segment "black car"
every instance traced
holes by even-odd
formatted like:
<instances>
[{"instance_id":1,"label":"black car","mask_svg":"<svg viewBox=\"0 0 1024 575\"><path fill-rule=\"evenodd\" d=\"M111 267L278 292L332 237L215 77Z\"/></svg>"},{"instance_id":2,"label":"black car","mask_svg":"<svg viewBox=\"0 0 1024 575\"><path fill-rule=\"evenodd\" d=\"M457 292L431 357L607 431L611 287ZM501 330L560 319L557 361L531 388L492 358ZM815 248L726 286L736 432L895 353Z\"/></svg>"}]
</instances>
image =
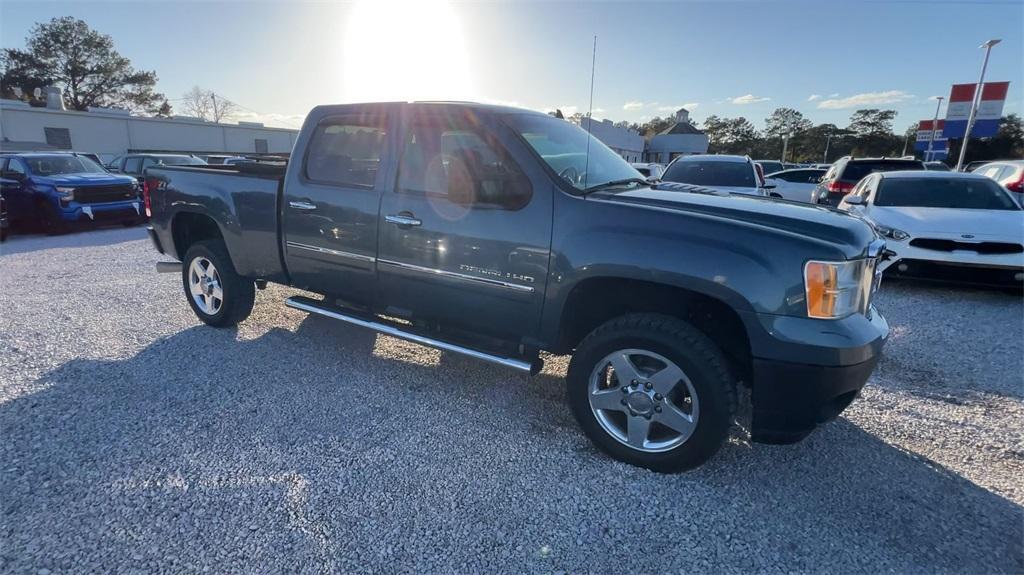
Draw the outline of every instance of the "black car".
<instances>
[{"instance_id":1,"label":"black car","mask_svg":"<svg viewBox=\"0 0 1024 575\"><path fill-rule=\"evenodd\" d=\"M892 171L921 170L927 169L924 162L915 159L899 158L858 158L847 156L838 160L833 164L812 193L812 203L826 204L832 206L838 206L843 197L852 191L858 182L864 177L872 173Z\"/></svg>"},{"instance_id":2,"label":"black car","mask_svg":"<svg viewBox=\"0 0 1024 575\"><path fill-rule=\"evenodd\" d=\"M197 166L207 165L207 162L196 156L184 154L148 153L137 153L117 157L105 166L109 171L133 176L141 181L147 168L159 165L174 165Z\"/></svg>"},{"instance_id":3,"label":"black car","mask_svg":"<svg viewBox=\"0 0 1024 575\"><path fill-rule=\"evenodd\" d=\"M0 242L5 241L7 237L9 229L9 221L8 217L6 199L2 190L0 190Z\"/></svg>"}]
</instances>

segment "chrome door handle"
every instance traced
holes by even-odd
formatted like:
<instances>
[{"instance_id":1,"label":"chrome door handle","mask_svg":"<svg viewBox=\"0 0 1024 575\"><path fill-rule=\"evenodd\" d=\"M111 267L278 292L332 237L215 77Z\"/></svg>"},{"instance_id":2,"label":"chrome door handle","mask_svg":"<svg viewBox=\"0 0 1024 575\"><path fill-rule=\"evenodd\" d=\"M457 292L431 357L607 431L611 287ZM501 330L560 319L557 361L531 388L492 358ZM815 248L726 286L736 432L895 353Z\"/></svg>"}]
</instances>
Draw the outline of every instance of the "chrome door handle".
<instances>
[{"instance_id":1,"label":"chrome door handle","mask_svg":"<svg viewBox=\"0 0 1024 575\"><path fill-rule=\"evenodd\" d=\"M402 226L421 226L422 221L412 216L398 215L388 215L384 218L386 222Z\"/></svg>"},{"instance_id":2,"label":"chrome door handle","mask_svg":"<svg viewBox=\"0 0 1024 575\"><path fill-rule=\"evenodd\" d=\"M303 201L290 201L289 204L291 208L302 210L313 210L318 209L316 205L312 203Z\"/></svg>"}]
</instances>

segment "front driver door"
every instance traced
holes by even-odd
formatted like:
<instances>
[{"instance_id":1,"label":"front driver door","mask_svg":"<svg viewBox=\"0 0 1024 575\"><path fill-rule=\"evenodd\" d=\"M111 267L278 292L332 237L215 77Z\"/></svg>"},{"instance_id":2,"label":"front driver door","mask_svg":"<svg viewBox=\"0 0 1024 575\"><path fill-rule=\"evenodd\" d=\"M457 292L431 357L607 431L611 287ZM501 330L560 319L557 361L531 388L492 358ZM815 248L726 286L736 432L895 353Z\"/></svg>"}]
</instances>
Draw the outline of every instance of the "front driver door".
<instances>
[{"instance_id":1,"label":"front driver door","mask_svg":"<svg viewBox=\"0 0 1024 575\"><path fill-rule=\"evenodd\" d=\"M474 331L500 336L531 336L538 329L548 265L552 222L551 182L524 171L522 166L533 167L522 144L516 147L511 131L490 116L481 117L461 107L438 108L407 106L396 187L383 195L381 207L379 270L381 302L392 307L394 314L429 320L434 319ZM513 146L504 145L500 135Z\"/></svg>"},{"instance_id":2,"label":"front driver door","mask_svg":"<svg viewBox=\"0 0 1024 575\"><path fill-rule=\"evenodd\" d=\"M386 109L337 114L321 118L313 129L305 148L305 156L291 161L302 162L300 169L290 169L285 184L282 211L287 266L294 285L343 299L350 303L362 305L371 303L375 288L379 201L387 170L387 152L390 115Z\"/></svg>"}]
</instances>

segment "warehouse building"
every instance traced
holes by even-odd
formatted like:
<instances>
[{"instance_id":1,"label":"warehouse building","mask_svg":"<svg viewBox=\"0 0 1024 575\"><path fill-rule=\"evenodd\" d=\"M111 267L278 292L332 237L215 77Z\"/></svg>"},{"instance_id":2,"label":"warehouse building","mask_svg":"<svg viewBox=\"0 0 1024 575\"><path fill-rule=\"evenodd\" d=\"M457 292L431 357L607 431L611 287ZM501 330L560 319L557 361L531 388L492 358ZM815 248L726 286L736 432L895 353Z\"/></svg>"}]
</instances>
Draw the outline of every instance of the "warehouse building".
<instances>
[{"instance_id":1,"label":"warehouse building","mask_svg":"<svg viewBox=\"0 0 1024 575\"><path fill-rule=\"evenodd\" d=\"M97 154L104 162L128 152L175 152L241 154L264 153L290 153L297 137L298 130L266 127L259 123L240 122L236 124L206 122L198 118L178 117L167 118L133 116L127 110L93 108L86 112L64 110L61 98L47 98L47 102L59 102L51 107L33 107L21 100L0 100L0 151L71 150Z\"/></svg>"},{"instance_id":2,"label":"warehouse building","mask_svg":"<svg viewBox=\"0 0 1024 575\"><path fill-rule=\"evenodd\" d=\"M611 120L595 120L584 116L580 121L580 127L587 131L626 160L630 162L641 162L644 150L644 138L635 131L615 126Z\"/></svg>"}]
</instances>

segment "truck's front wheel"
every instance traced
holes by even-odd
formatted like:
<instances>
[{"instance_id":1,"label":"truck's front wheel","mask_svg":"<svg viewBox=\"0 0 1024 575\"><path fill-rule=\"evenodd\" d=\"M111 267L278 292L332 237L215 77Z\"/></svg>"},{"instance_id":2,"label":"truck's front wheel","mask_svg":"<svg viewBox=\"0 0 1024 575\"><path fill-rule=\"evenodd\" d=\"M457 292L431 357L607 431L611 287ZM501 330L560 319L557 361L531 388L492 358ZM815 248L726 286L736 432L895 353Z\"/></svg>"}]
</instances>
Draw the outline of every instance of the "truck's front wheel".
<instances>
[{"instance_id":1,"label":"truck's front wheel","mask_svg":"<svg viewBox=\"0 0 1024 575\"><path fill-rule=\"evenodd\" d=\"M187 251L183 260L182 275L183 285L186 297L194 312L201 321L215 327L223 327L232 326L246 319L252 311L255 297L255 286L253 281L238 275L233 266L224 243L218 240L196 242Z\"/></svg>"},{"instance_id":2,"label":"truck's front wheel","mask_svg":"<svg viewBox=\"0 0 1024 575\"><path fill-rule=\"evenodd\" d=\"M601 450L622 461L661 472L677 472L699 466L715 454L727 436L735 402L735 386L722 353L704 334L688 323L672 317L656 314L630 314L609 321L591 332L576 349L568 370L568 400L575 417L586 434Z\"/></svg>"}]
</instances>

